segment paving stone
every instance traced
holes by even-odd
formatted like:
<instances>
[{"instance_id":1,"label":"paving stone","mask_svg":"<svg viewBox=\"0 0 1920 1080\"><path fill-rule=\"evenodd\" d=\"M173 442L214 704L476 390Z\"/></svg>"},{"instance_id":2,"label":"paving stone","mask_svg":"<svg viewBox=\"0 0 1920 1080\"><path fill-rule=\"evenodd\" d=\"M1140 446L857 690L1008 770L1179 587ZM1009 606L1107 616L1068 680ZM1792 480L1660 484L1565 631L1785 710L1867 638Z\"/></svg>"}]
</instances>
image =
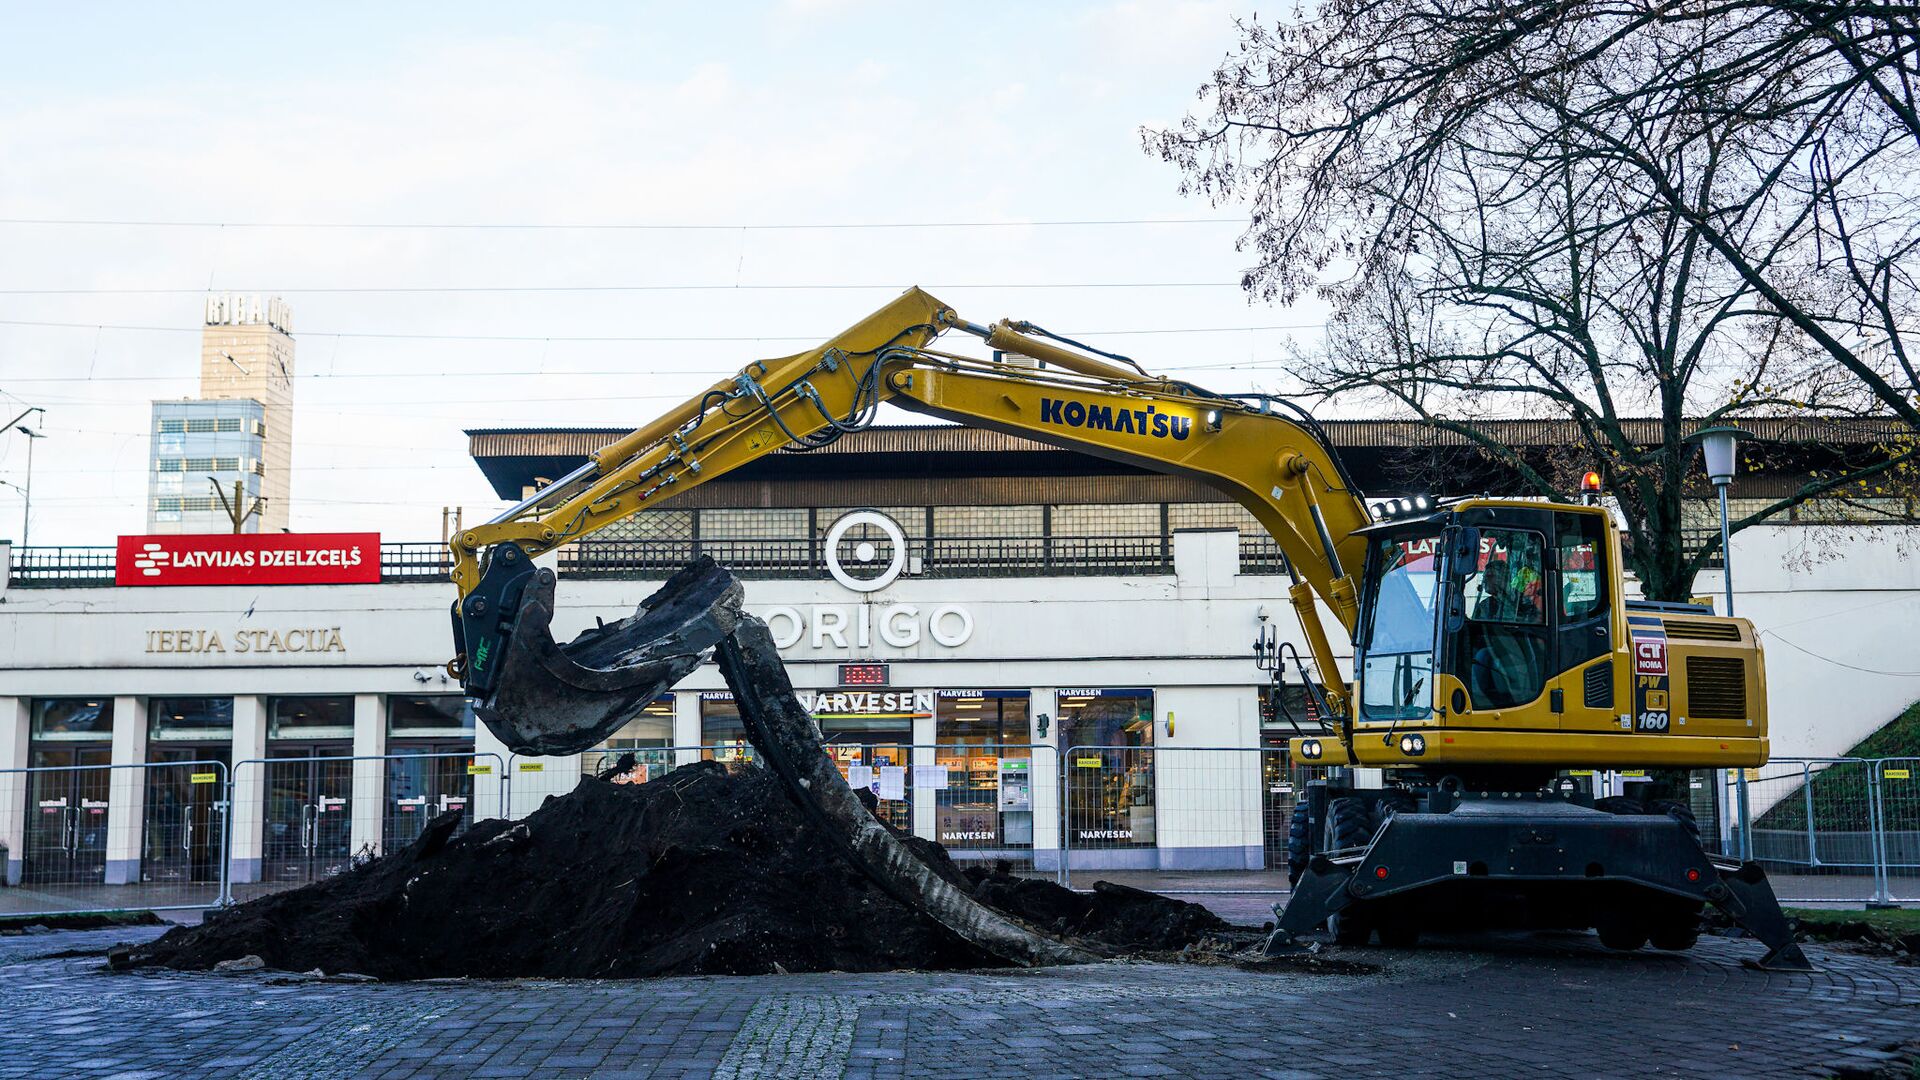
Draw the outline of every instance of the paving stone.
<instances>
[{"instance_id":1,"label":"paving stone","mask_svg":"<svg viewBox=\"0 0 1920 1080\"><path fill-rule=\"evenodd\" d=\"M1365 951L1379 974L1341 977L1129 962L1043 971L680 979L630 983L516 981L433 984L269 984L266 977L102 973L94 961L45 959L46 937L26 951L0 940L0 1077L155 1078L383 1077L406 1080L461 1076L784 1077L808 1078L1182 1076L1239 1080L1390 1075L1493 1077L1595 1073L1683 1076L1812 1076L1885 1060L1885 1047L1920 1026L1920 970L1816 947L1813 976L1743 970L1753 943L1706 938L1692 954L1608 954L1585 935L1463 939L1409 952ZM77 949L142 935L124 930L62 933ZM1321 1038L1330 1016L1342 1018L1337 1041Z\"/></svg>"}]
</instances>

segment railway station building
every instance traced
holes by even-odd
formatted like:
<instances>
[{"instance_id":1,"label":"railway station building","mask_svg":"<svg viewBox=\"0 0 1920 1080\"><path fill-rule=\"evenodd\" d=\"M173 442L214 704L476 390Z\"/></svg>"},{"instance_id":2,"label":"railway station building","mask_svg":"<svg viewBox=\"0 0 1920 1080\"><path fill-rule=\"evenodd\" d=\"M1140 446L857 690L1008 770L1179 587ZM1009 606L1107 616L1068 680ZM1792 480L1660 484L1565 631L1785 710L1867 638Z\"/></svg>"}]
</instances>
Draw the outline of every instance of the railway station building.
<instances>
[{"instance_id":1,"label":"railway station building","mask_svg":"<svg viewBox=\"0 0 1920 1080\"><path fill-rule=\"evenodd\" d=\"M1277 746L1312 717L1296 677L1274 703L1252 645L1264 628L1299 646L1281 555L1245 511L1202 485L991 432L943 425L866 429L820 451L778 453L546 557L560 574L559 638L628 614L675 568L704 553L738 573L849 779L873 788L888 819L972 858L1004 858L1037 868L1257 870L1277 865L1293 783ZM6 588L0 595L0 832L10 890L95 885L167 886L196 897L230 865L234 893L313 878L410 839L437 812L524 815L589 772L641 781L690 760L752 757L719 670L707 664L586 755L519 759L484 730L448 675L450 583L440 543L330 538L302 559L358 564L357 579L327 584L127 584L122 559L143 558L141 575L171 572L168 548L5 548ZM1838 753L1920 696L1900 646L1920 631L1920 574L1904 553L1911 529L1805 514L1735 539L1741 611L1764 631L1775 754ZM1510 491L1512 479L1410 424L1339 420L1327 432L1369 497ZM623 430L485 430L469 432L472 457L505 501L567 472ZM1812 466L1787 460L1742 482L1739 499L1766 500ZM1515 422L1508 441L1548 454L1568 440L1550 424ZM1440 451L1457 454L1439 492L1428 484Z\"/></svg>"}]
</instances>

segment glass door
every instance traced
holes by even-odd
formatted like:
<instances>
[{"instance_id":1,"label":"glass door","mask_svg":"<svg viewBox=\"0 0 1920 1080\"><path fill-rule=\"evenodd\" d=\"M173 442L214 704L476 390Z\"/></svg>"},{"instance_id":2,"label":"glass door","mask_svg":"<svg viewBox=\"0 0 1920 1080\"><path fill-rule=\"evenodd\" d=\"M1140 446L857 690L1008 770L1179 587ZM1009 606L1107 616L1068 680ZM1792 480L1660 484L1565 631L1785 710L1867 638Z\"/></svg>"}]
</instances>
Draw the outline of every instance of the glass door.
<instances>
[{"instance_id":1,"label":"glass door","mask_svg":"<svg viewBox=\"0 0 1920 1080\"><path fill-rule=\"evenodd\" d=\"M28 800L23 873L25 881L43 883L96 884L104 881L110 770L84 766L105 766L111 759L109 746L34 749L30 765L54 771L29 773Z\"/></svg>"},{"instance_id":2,"label":"glass door","mask_svg":"<svg viewBox=\"0 0 1920 1080\"><path fill-rule=\"evenodd\" d=\"M224 772L210 765L191 765L187 762L226 761L228 753L227 745L174 744L149 746L149 766L147 770L141 880L149 882L218 883L224 846L226 821Z\"/></svg>"},{"instance_id":3,"label":"glass door","mask_svg":"<svg viewBox=\"0 0 1920 1080\"><path fill-rule=\"evenodd\" d=\"M429 820L450 810L462 812L461 831L472 823L472 776L467 770L473 759L471 742L425 742L390 745L387 765L386 800L383 830L383 851L394 851L416 840Z\"/></svg>"},{"instance_id":4,"label":"glass door","mask_svg":"<svg viewBox=\"0 0 1920 1080\"><path fill-rule=\"evenodd\" d=\"M266 880L281 882L304 882L339 873L350 865L352 763L348 758L350 744L289 744L272 747L268 764L263 849Z\"/></svg>"}]
</instances>

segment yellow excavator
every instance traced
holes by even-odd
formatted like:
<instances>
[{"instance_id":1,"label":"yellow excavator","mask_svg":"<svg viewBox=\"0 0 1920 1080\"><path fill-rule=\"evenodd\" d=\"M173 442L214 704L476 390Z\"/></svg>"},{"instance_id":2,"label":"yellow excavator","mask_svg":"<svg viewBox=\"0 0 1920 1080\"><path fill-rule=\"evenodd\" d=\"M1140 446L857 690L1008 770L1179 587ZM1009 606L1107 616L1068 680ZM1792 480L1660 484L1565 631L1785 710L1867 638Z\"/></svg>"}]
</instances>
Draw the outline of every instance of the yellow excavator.
<instances>
[{"instance_id":1,"label":"yellow excavator","mask_svg":"<svg viewBox=\"0 0 1920 1080\"><path fill-rule=\"evenodd\" d=\"M1282 549L1312 670L1294 658L1328 727L1291 740L1292 760L1328 771L1299 801L1289 838L1289 870L1297 881L1268 947L1282 952L1324 926L1342 943L1410 944L1422 930L1481 924L1594 928L1610 948L1690 948L1709 904L1768 946L1766 966L1806 967L1762 869L1708 852L1685 802L1598 798L1569 772L1598 769L1730 769L1762 765L1769 755L1762 654L1751 624L1697 606L1628 600L1618 533L1602 507L1527 500L1399 498L1369 506L1312 416L1283 399L1215 394L1023 321L979 325L915 288L817 348L750 365L597 452L579 468L453 540L455 674L491 729L517 752L559 754L589 749L697 664L730 630L712 599L669 588L632 618L594 628L564 646L551 637L555 576L533 560L784 447L816 448L872 423L881 403L1209 483L1248 509ZM1352 641L1352 679L1343 677L1321 611L1323 607ZM934 347L949 332L982 340L991 359ZM1379 786L1356 786L1353 769L1384 770Z\"/></svg>"}]
</instances>

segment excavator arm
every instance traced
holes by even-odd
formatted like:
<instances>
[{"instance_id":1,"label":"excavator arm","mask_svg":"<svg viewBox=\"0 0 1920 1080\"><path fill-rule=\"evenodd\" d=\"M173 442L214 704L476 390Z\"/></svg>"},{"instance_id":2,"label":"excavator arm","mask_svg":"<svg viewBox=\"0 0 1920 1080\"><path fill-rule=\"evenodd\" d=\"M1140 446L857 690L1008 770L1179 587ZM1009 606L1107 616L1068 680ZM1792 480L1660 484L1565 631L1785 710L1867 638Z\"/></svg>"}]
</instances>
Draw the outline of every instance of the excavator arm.
<instances>
[{"instance_id":1,"label":"excavator arm","mask_svg":"<svg viewBox=\"0 0 1920 1080\"><path fill-rule=\"evenodd\" d=\"M1021 323L974 324L920 289L913 289L816 349L752 364L598 452L577 470L547 485L487 524L464 531L452 540L456 658L451 667L496 733L516 749L557 754L586 749L699 662L699 655L729 633L722 576L690 567L633 618L591 630L563 648L550 638L554 578L532 560L788 445L820 446L871 423L881 403L1205 482L1245 506L1278 543L1293 578L1291 597L1335 714L1346 713L1348 695L1318 610L1322 603L1350 634L1358 621L1355 576L1361 568L1368 511L1312 417L1276 412L1276 402L1219 396ZM935 341L949 332L978 337L995 352L993 361L939 350Z\"/></svg>"}]
</instances>

